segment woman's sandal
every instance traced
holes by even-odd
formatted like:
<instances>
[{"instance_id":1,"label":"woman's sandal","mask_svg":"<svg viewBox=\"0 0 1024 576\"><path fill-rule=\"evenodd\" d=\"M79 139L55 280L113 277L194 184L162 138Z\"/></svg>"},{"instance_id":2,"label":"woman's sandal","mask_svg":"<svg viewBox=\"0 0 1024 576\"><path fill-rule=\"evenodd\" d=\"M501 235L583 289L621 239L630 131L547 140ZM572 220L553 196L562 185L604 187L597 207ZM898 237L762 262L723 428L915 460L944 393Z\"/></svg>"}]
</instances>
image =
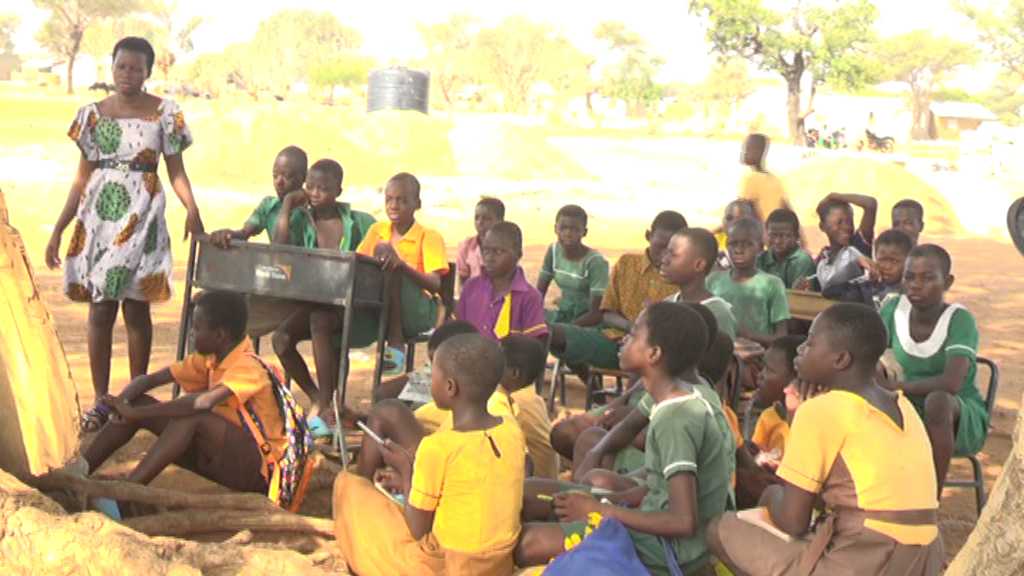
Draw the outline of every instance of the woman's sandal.
<instances>
[{"instance_id":1,"label":"woman's sandal","mask_svg":"<svg viewBox=\"0 0 1024 576\"><path fill-rule=\"evenodd\" d=\"M114 413L114 410L104 404L98 404L82 415L81 426L82 432L91 433L98 432L110 419Z\"/></svg>"}]
</instances>

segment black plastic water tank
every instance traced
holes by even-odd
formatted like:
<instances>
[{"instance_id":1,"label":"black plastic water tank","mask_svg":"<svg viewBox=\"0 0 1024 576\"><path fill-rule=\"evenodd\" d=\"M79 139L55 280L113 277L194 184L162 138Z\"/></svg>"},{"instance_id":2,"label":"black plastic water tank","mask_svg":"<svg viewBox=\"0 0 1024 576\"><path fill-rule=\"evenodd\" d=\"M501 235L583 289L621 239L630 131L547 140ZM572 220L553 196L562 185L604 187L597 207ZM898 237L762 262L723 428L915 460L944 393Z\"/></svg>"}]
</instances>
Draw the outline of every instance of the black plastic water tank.
<instances>
[{"instance_id":1,"label":"black plastic water tank","mask_svg":"<svg viewBox=\"0 0 1024 576\"><path fill-rule=\"evenodd\" d=\"M369 74L368 83L367 106L368 112L393 109L398 110L416 110L428 115L429 111L429 84L430 78L429 71L411 70L404 67L392 67L387 69L375 70Z\"/></svg>"}]
</instances>

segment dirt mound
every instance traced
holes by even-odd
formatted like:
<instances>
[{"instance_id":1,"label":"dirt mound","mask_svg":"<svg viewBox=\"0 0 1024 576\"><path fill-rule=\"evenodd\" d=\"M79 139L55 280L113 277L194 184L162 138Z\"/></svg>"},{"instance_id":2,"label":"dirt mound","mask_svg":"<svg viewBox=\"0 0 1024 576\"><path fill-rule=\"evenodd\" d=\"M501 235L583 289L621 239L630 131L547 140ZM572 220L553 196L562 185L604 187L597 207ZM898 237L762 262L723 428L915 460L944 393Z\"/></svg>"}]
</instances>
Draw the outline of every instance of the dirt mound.
<instances>
[{"instance_id":1,"label":"dirt mound","mask_svg":"<svg viewBox=\"0 0 1024 576\"><path fill-rule=\"evenodd\" d=\"M366 185L382 186L390 176L400 171L408 171L420 176L455 176L455 157L447 135L450 126L439 120L411 111L385 111L368 114L340 108L302 106L285 103L265 103L228 107L222 104L190 103L187 117L196 140L194 145L186 154L186 164L196 188L259 186L272 193L271 168L276 154L285 146L296 145L306 150L311 163L320 158L331 158L340 162L345 170L345 186Z\"/></svg>"},{"instance_id":2,"label":"dirt mound","mask_svg":"<svg viewBox=\"0 0 1024 576\"><path fill-rule=\"evenodd\" d=\"M457 166L459 175L514 180L597 180L595 176L564 152L549 143L540 129L502 123L492 127L476 127L470 131L460 126L458 137L452 139L456 150Z\"/></svg>"},{"instance_id":3,"label":"dirt mound","mask_svg":"<svg viewBox=\"0 0 1024 576\"><path fill-rule=\"evenodd\" d=\"M938 190L906 171L903 167L891 162L869 158L818 158L800 165L781 176L791 203L806 227L816 227L817 219L815 209L820 199L832 192L869 194L880 202L876 230L887 230L891 224L891 208L898 201L906 198L917 200L925 209L926 235L955 235L963 230L950 202Z\"/></svg>"}]
</instances>

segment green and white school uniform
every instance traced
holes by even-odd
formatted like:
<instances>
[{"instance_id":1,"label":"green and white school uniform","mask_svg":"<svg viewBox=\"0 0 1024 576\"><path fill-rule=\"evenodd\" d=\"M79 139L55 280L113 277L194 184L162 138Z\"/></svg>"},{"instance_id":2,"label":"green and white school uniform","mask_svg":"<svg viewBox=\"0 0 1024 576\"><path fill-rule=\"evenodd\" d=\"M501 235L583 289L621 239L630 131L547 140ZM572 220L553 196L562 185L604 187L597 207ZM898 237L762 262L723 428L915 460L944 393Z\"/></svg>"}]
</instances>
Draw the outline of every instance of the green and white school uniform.
<instances>
[{"instance_id":1,"label":"green and white school uniform","mask_svg":"<svg viewBox=\"0 0 1024 576\"><path fill-rule=\"evenodd\" d=\"M985 441L989 424L989 416L976 382L979 335L975 319L971 313L959 304L950 304L943 312L929 338L922 342L915 342L910 334L910 318L912 304L904 295L883 305L880 314L889 334L889 345L893 350L895 358L904 371L904 381L913 382L935 377L944 372L948 358L959 356L969 358L970 366L963 384L956 397L961 412L955 439L955 455L967 455L980 451ZM907 395L917 411L923 417L924 397Z\"/></svg>"}]
</instances>

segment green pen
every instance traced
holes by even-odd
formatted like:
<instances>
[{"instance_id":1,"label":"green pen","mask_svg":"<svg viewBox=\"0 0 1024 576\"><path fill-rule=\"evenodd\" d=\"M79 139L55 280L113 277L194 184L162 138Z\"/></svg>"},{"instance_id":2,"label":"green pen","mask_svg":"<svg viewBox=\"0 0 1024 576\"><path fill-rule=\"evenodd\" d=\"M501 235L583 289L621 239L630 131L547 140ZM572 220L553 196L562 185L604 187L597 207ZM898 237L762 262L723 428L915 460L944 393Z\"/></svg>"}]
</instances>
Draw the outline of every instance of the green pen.
<instances>
[{"instance_id":1,"label":"green pen","mask_svg":"<svg viewBox=\"0 0 1024 576\"><path fill-rule=\"evenodd\" d=\"M552 502L554 499L554 497L550 495L544 494L537 494L536 498L543 501Z\"/></svg>"}]
</instances>

